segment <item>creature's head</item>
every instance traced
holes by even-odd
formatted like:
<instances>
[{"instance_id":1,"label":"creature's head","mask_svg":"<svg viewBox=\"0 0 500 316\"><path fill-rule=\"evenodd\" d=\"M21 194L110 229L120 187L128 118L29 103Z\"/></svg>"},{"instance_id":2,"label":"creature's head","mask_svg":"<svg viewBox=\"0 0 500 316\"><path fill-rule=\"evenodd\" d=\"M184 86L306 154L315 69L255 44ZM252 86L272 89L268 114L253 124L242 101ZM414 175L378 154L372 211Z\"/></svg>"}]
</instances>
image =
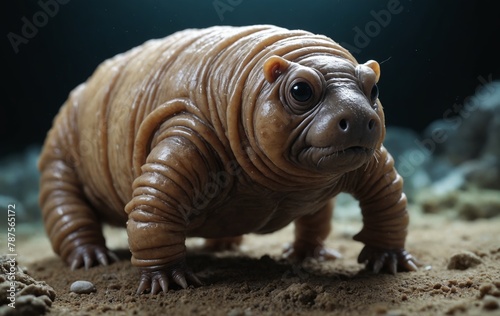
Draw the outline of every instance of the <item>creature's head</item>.
<instances>
[{"instance_id":1,"label":"creature's head","mask_svg":"<svg viewBox=\"0 0 500 316\"><path fill-rule=\"evenodd\" d=\"M266 59L262 69L265 79L262 90L253 113L254 141L258 145L260 153L281 168L286 165L285 169L301 169L311 173L334 174L341 174L358 168L369 161L380 146L385 135L384 116L382 107L379 101L377 84L380 74L379 64L372 60L361 65L341 57L318 54L292 62L278 56L273 56Z\"/></svg>"}]
</instances>

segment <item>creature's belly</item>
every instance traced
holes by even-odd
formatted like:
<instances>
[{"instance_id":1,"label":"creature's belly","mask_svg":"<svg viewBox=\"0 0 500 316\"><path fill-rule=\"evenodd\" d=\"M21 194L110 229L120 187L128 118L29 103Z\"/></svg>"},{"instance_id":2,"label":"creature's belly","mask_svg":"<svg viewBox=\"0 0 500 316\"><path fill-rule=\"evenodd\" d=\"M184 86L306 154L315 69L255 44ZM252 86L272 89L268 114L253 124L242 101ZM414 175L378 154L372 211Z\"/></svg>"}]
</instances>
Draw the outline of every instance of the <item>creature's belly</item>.
<instances>
[{"instance_id":1,"label":"creature's belly","mask_svg":"<svg viewBox=\"0 0 500 316\"><path fill-rule=\"evenodd\" d=\"M235 236L251 233L270 233L285 227L298 217L315 212L328 201L327 200L317 201L311 201L300 203L296 201L292 201L285 196L280 198L270 199L241 197L227 201L221 205L212 209L208 209L198 212L192 218L188 227L188 236L194 237L215 238Z\"/></svg>"}]
</instances>

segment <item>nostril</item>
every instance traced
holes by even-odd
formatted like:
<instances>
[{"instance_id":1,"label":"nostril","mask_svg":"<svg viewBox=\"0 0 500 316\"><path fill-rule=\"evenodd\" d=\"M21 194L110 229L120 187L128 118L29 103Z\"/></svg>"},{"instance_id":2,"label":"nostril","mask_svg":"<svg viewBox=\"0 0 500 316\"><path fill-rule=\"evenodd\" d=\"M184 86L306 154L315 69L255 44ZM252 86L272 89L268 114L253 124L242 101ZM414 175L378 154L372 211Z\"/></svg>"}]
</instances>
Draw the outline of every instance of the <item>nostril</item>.
<instances>
[{"instance_id":1,"label":"nostril","mask_svg":"<svg viewBox=\"0 0 500 316\"><path fill-rule=\"evenodd\" d=\"M348 129L348 125L349 125L347 121L348 120L342 119L339 122L339 127L344 131L346 131Z\"/></svg>"},{"instance_id":2,"label":"nostril","mask_svg":"<svg viewBox=\"0 0 500 316\"><path fill-rule=\"evenodd\" d=\"M376 124L374 119L371 119L368 123L368 130L372 130L375 126L375 124Z\"/></svg>"}]
</instances>

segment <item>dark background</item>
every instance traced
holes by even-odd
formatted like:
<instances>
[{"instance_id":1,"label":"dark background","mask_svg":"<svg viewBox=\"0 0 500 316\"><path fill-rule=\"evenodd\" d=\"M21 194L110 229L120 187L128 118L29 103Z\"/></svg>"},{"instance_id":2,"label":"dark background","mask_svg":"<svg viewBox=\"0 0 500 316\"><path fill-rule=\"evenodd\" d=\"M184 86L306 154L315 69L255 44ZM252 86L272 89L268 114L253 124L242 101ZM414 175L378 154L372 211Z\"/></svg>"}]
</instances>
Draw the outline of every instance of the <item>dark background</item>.
<instances>
[{"instance_id":1,"label":"dark background","mask_svg":"<svg viewBox=\"0 0 500 316\"><path fill-rule=\"evenodd\" d=\"M299 28L326 35L341 43L346 43L357 49L353 53L360 63L372 58L382 63L382 77L379 85L380 97L385 108L387 125L407 127L420 131L432 121L441 118L446 111L462 104L481 84L477 77L500 79L500 21L493 1L418 1L400 0L401 13L391 15L391 21L377 32L361 47L356 47L356 27L363 31L376 20L370 11L386 10L388 3L395 0L373 1L324 0L319 1L211 0L204 1L104 0L58 0L67 3L58 5L58 11L46 20L40 19L37 34L18 46L17 54L9 40L9 34L23 36L22 31L26 20L31 22L43 8L38 1L11 0L3 4L1 12L3 76L1 87L3 96L0 108L0 158L7 153L23 150L29 144L41 144L55 115L72 88L88 78L99 63L112 56L138 45L151 38L163 37L181 29L217 25L242 25L268 23L294 29ZM216 5L222 11L221 3L228 6L223 13L217 12ZM57 0L41 0L41 3L53 3Z\"/></svg>"}]
</instances>

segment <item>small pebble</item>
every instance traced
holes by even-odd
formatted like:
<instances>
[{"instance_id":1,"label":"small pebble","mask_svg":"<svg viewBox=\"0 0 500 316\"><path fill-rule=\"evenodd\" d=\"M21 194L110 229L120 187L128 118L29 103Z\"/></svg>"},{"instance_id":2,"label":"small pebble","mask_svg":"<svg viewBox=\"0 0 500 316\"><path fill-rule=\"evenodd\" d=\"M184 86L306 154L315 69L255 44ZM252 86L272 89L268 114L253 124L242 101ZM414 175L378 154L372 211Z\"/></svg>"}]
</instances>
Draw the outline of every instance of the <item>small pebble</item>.
<instances>
[{"instance_id":1,"label":"small pebble","mask_svg":"<svg viewBox=\"0 0 500 316\"><path fill-rule=\"evenodd\" d=\"M76 281L71 284L70 291L79 294L89 294L96 291L96 289L93 283L87 281L79 280L80 281Z\"/></svg>"},{"instance_id":2,"label":"small pebble","mask_svg":"<svg viewBox=\"0 0 500 316\"><path fill-rule=\"evenodd\" d=\"M475 254L471 252L467 251L463 251L461 252L453 255L450 259L447 267L449 270L454 269L461 270L465 270L469 268L474 267L482 263L482 260Z\"/></svg>"},{"instance_id":3,"label":"small pebble","mask_svg":"<svg viewBox=\"0 0 500 316\"><path fill-rule=\"evenodd\" d=\"M386 316L402 316L406 315L403 311L399 310L388 310L386 314Z\"/></svg>"},{"instance_id":4,"label":"small pebble","mask_svg":"<svg viewBox=\"0 0 500 316\"><path fill-rule=\"evenodd\" d=\"M457 304L448 309L445 314L448 315L454 315L458 312L460 312L462 313L467 311L467 305L463 302L461 302Z\"/></svg>"},{"instance_id":5,"label":"small pebble","mask_svg":"<svg viewBox=\"0 0 500 316\"><path fill-rule=\"evenodd\" d=\"M493 288L493 284L486 283L488 284L482 284L479 289L480 293L480 297L483 298L483 297L491 292Z\"/></svg>"},{"instance_id":6,"label":"small pebble","mask_svg":"<svg viewBox=\"0 0 500 316\"><path fill-rule=\"evenodd\" d=\"M487 310L495 310L499 308L500 307L500 303L498 299L493 296L489 295L485 295L483 299L483 308Z\"/></svg>"}]
</instances>

